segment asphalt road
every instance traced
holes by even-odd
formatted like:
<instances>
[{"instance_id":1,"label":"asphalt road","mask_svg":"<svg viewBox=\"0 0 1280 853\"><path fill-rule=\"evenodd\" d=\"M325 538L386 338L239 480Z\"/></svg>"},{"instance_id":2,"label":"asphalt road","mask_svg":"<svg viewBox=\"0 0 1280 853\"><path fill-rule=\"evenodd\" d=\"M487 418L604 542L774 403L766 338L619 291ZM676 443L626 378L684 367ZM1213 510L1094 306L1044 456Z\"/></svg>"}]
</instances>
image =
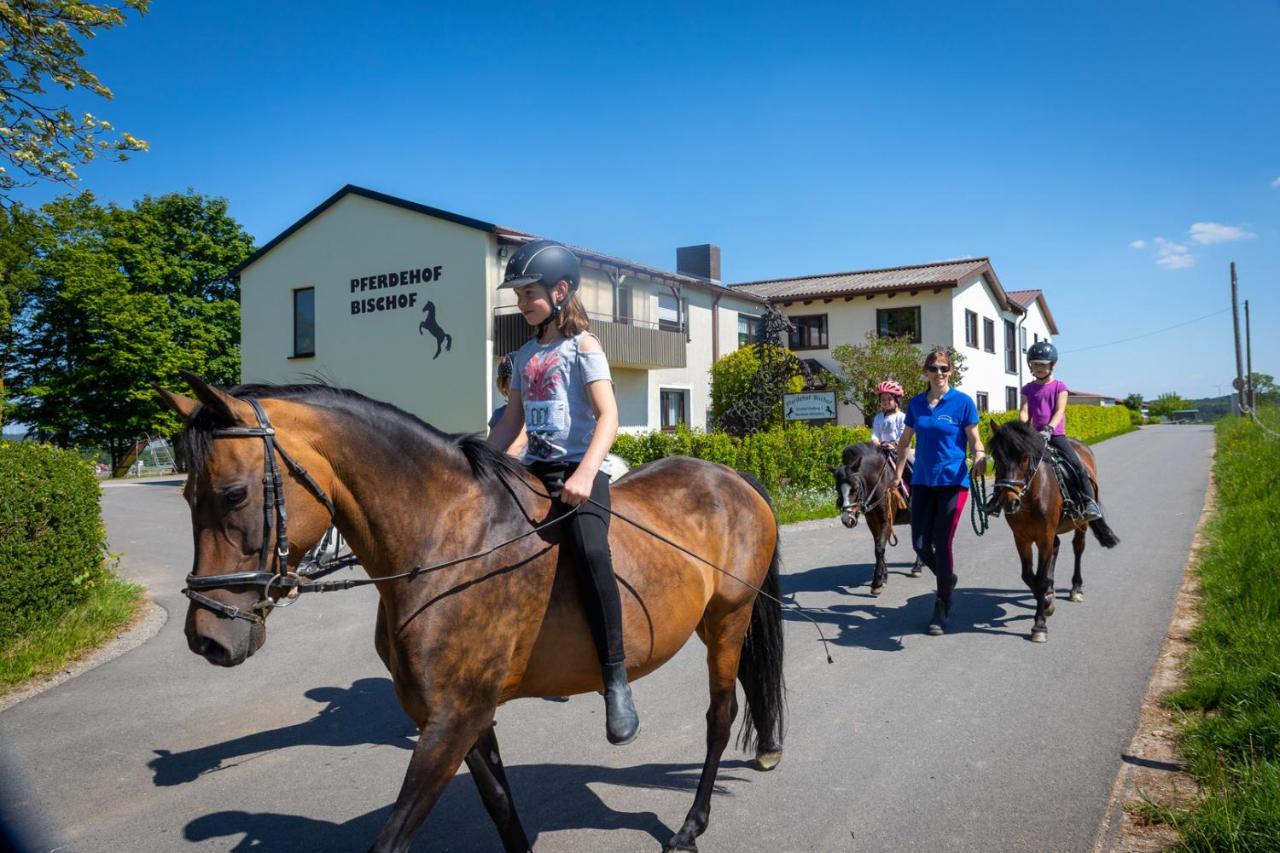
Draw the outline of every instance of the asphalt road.
<instances>
[{"instance_id":1,"label":"asphalt road","mask_svg":"<svg viewBox=\"0 0 1280 853\"><path fill-rule=\"evenodd\" d=\"M836 662L826 665L812 625L794 618L787 625L790 726L783 764L769 775L752 771L741 753L726 752L703 851L1089 851L1169 619L1207 483L1213 438L1209 428L1162 426L1098 445L1105 506L1123 544L1106 552L1091 538L1085 556L1085 602L1069 604L1070 555L1065 543L1058 573L1059 602L1045 646L1028 642L1032 611L1009 532L1001 520L980 540L963 524L956 545L960 581L950 633L938 639L923 635L932 602L931 578L909 579L909 543L891 549L891 585L880 599L868 596L872 552L865 526L850 533L833 520L795 525L784 530L785 588L804 605L820 608ZM107 487L102 502L113 549L123 553L122 573L147 585L172 616L154 640L108 663L0 714L0 811L24 824L43 850L90 851L260 850L341 851L366 849L389 812L415 737L371 644L376 595L370 589L304 600L272 617L268 645L243 666L224 671L189 653L181 630L186 601L177 593L190 562L189 520L175 484ZM644 728L637 743L616 749L605 742L600 697L518 701L498 711L498 733L525 827L543 851L654 851L679 827L692 799L703 752L706 684L701 644L695 638L670 665L635 685ZM501 846L464 769L445 793L419 835L415 850L492 851Z\"/></svg>"}]
</instances>

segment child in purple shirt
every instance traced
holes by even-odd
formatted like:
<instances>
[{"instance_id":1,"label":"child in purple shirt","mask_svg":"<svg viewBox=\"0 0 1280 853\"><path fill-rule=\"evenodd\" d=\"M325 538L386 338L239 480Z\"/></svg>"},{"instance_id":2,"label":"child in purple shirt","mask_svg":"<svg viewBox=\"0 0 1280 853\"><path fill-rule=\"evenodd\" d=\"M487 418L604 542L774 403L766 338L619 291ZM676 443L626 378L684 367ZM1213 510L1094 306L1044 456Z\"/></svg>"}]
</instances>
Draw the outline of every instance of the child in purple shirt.
<instances>
[{"instance_id":1,"label":"child in purple shirt","mask_svg":"<svg viewBox=\"0 0 1280 853\"><path fill-rule=\"evenodd\" d=\"M1083 501L1081 512L1084 521L1093 521L1102 517L1102 511L1097 501L1090 478L1066 435L1065 427L1067 403L1069 392L1065 383L1053 377L1053 371L1057 361L1057 348L1045 340L1033 345L1028 352L1028 362L1034 379L1022 388L1022 403L1019 418L1041 432L1067 463L1074 468Z\"/></svg>"}]
</instances>

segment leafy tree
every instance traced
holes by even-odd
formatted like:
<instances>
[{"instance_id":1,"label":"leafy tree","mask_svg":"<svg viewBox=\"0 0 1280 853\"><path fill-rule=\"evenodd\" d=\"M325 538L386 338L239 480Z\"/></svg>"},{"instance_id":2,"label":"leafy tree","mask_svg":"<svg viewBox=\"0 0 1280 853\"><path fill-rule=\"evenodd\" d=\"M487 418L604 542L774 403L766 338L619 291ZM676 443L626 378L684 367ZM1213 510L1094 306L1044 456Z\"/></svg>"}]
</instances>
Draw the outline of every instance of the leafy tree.
<instances>
[{"instance_id":1,"label":"leafy tree","mask_svg":"<svg viewBox=\"0 0 1280 853\"><path fill-rule=\"evenodd\" d=\"M27 309L16 325L11 375L15 417L32 425L39 436L61 446L89 444L107 449L116 468L143 434L176 433L177 421L153 396L151 381L179 388L178 370L192 370L223 384L237 381L239 370L239 293L228 273L252 252L252 240L226 212L226 202L189 192L142 199L131 208L98 205L90 193L60 198L41 209L33 286Z\"/></svg>"},{"instance_id":2,"label":"leafy tree","mask_svg":"<svg viewBox=\"0 0 1280 853\"><path fill-rule=\"evenodd\" d=\"M1190 403L1175 392L1167 392L1159 395L1155 401L1148 403L1149 414L1153 416L1168 417L1175 411L1190 408Z\"/></svg>"},{"instance_id":3,"label":"leafy tree","mask_svg":"<svg viewBox=\"0 0 1280 853\"><path fill-rule=\"evenodd\" d=\"M921 376L925 352L932 349L913 344L908 336L880 337L875 330L867 332L865 345L841 344L831 352L839 368L840 376L836 377L837 393L842 403L855 405L868 417L879 409L875 388L882 381L892 379L902 384L908 396L925 385ZM951 347L946 347L952 362L951 386L959 386L964 374L964 355Z\"/></svg>"},{"instance_id":4,"label":"leafy tree","mask_svg":"<svg viewBox=\"0 0 1280 853\"><path fill-rule=\"evenodd\" d=\"M14 343L13 330L15 319L22 314L35 282L33 263L35 249L34 245L36 230L31 216L20 208L9 210L0 207L0 424L3 424L4 406L4 377Z\"/></svg>"},{"instance_id":5,"label":"leafy tree","mask_svg":"<svg viewBox=\"0 0 1280 853\"><path fill-rule=\"evenodd\" d=\"M1254 371L1250 376L1256 402L1280 402L1280 387L1276 384L1274 376Z\"/></svg>"},{"instance_id":6,"label":"leafy tree","mask_svg":"<svg viewBox=\"0 0 1280 853\"><path fill-rule=\"evenodd\" d=\"M79 180L76 167L104 156L123 161L133 152L147 150L147 143L125 132L117 133L110 123L87 112L75 117L65 105L56 105L47 96L46 86L53 85L72 92L80 88L109 101L114 95L82 62L85 53L81 42L124 23L127 7L145 14L149 0L123 0L123 5L75 0L0 0L0 35L5 53L0 68L0 156L9 162L11 168L0 167L0 203L9 204L11 190L40 180L71 184Z\"/></svg>"},{"instance_id":7,"label":"leafy tree","mask_svg":"<svg viewBox=\"0 0 1280 853\"><path fill-rule=\"evenodd\" d=\"M1132 393L1125 398L1123 404L1126 407L1134 411L1140 411L1144 404L1142 395L1138 393Z\"/></svg>"},{"instance_id":8,"label":"leafy tree","mask_svg":"<svg viewBox=\"0 0 1280 853\"><path fill-rule=\"evenodd\" d=\"M710 369L712 415L716 424L722 424L726 415L730 410L755 394L760 373L762 353L787 365L786 393L796 393L803 390L804 383L798 358L787 349L771 344L760 344L741 347L715 361ZM769 407L769 411L764 418L764 429L782 425L783 415L779 397L778 405Z\"/></svg>"}]
</instances>

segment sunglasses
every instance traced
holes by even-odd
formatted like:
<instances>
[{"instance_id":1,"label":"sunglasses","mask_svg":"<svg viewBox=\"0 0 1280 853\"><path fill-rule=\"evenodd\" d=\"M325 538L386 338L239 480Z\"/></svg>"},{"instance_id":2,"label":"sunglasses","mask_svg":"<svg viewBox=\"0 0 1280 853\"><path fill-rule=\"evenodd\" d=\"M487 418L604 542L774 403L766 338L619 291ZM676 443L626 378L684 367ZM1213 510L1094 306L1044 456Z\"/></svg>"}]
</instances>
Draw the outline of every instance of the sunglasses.
<instances>
[{"instance_id":1,"label":"sunglasses","mask_svg":"<svg viewBox=\"0 0 1280 853\"><path fill-rule=\"evenodd\" d=\"M930 365L926 367L926 371L931 372L945 374L951 372L951 367L946 365L938 365Z\"/></svg>"}]
</instances>

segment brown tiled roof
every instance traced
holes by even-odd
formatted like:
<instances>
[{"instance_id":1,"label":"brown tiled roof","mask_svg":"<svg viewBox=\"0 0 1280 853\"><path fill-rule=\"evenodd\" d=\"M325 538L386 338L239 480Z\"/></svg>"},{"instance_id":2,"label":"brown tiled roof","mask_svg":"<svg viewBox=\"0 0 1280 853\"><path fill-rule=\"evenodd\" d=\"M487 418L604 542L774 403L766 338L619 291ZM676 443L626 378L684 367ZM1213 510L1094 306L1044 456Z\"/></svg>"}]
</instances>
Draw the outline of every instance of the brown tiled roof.
<instances>
[{"instance_id":1,"label":"brown tiled roof","mask_svg":"<svg viewBox=\"0 0 1280 853\"><path fill-rule=\"evenodd\" d=\"M1007 297L1025 312L1034 303L1038 302L1050 330L1054 334L1060 334L1042 291L1038 289L1027 289L1029 290L1007 291Z\"/></svg>"},{"instance_id":2,"label":"brown tiled roof","mask_svg":"<svg viewBox=\"0 0 1280 853\"><path fill-rule=\"evenodd\" d=\"M742 290L774 301L790 299L884 293L905 290L944 287L954 287L978 274L986 273L1001 303L1006 302L1004 293L987 257L924 264L738 283L729 286L736 290Z\"/></svg>"}]
</instances>

